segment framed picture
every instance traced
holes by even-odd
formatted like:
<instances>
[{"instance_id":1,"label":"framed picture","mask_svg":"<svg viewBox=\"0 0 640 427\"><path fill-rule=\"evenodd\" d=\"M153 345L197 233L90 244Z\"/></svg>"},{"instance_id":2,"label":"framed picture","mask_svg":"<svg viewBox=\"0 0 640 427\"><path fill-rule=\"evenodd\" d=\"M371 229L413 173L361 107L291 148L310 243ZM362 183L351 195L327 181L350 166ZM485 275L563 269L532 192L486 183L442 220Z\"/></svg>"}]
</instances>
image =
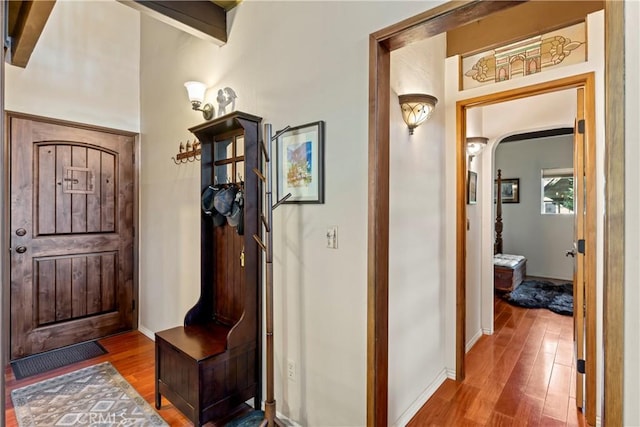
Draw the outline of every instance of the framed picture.
<instances>
[{"instance_id":1,"label":"framed picture","mask_svg":"<svg viewBox=\"0 0 640 427\"><path fill-rule=\"evenodd\" d=\"M472 171L468 171L467 188L467 204L477 204L477 173Z\"/></svg>"},{"instance_id":2,"label":"framed picture","mask_svg":"<svg viewBox=\"0 0 640 427\"><path fill-rule=\"evenodd\" d=\"M277 156L276 161L277 191L276 195L278 201L291 192L291 197L284 203L324 203L324 121L318 121L289 129L277 138L276 145Z\"/></svg>"},{"instance_id":3,"label":"framed picture","mask_svg":"<svg viewBox=\"0 0 640 427\"><path fill-rule=\"evenodd\" d=\"M511 179L501 179L501 199L502 203L519 203L519 178L515 178ZM494 190L495 190L496 199L497 201L497 183L496 179Z\"/></svg>"}]
</instances>

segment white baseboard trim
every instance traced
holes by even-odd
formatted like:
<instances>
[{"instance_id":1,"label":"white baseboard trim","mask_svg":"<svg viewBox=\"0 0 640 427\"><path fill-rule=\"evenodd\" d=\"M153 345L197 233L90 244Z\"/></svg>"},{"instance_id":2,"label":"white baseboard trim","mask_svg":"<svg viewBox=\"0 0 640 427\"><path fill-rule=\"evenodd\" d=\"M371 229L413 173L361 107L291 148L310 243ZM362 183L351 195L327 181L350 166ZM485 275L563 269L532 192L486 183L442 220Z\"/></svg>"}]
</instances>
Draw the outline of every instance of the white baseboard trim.
<instances>
[{"instance_id":1,"label":"white baseboard trim","mask_svg":"<svg viewBox=\"0 0 640 427\"><path fill-rule=\"evenodd\" d=\"M465 353L469 351L482 336L483 332L480 328L468 342L465 347Z\"/></svg>"},{"instance_id":2,"label":"white baseboard trim","mask_svg":"<svg viewBox=\"0 0 640 427\"><path fill-rule=\"evenodd\" d=\"M482 331L483 334L486 335L493 335L494 331L493 329L483 328Z\"/></svg>"},{"instance_id":3,"label":"white baseboard trim","mask_svg":"<svg viewBox=\"0 0 640 427\"><path fill-rule=\"evenodd\" d=\"M287 426L294 427L302 427L301 425L289 418L285 416L280 412L276 410L276 417L281 421ZM265 408L265 401L261 401L261 408L264 412ZM246 402L248 405L252 406L251 404L251 400Z\"/></svg>"},{"instance_id":4,"label":"white baseboard trim","mask_svg":"<svg viewBox=\"0 0 640 427\"><path fill-rule=\"evenodd\" d=\"M446 371L446 377L449 379L456 380L456 371L455 369L451 369L447 368Z\"/></svg>"},{"instance_id":5,"label":"white baseboard trim","mask_svg":"<svg viewBox=\"0 0 640 427\"><path fill-rule=\"evenodd\" d=\"M155 341L155 333L141 325L138 326L138 331L152 340Z\"/></svg>"},{"instance_id":6,"label":"white baseboard trim","mask_svg":"<svg viewBox=\"0 0 640 427\"><path fill-rule=\"evenodd\" d=\"M410 406L392 425L400 427L408 425L408 423L417 413L444 382L448 377L446 369L443 369L439 375L432 382Z\"/></svg>"}]
</instances>

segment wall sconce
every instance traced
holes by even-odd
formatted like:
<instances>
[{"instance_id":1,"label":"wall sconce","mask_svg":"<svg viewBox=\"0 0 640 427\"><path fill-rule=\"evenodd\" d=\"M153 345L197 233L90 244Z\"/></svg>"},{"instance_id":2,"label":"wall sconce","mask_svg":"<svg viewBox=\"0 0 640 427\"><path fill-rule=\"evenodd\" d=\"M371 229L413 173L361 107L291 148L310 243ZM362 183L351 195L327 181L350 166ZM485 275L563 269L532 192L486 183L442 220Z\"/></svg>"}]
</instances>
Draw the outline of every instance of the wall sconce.
<instances>
[{"instance_id":1,"label":"wall sconce","mask_svg":"<svg viewBox=\"0 0 640 427\"><path fill-rule=\"evenodd\" d=\"M214 110L212 105L207 103L201 109L201 106L204 101L204 99L207 88L205 84L200 82L194 81L189 81L184 84L187 90L189 99L191 103L193 110L201 111L205 120L211 120L214 114Z\"/></svg>"},{"instance_id":2,"label":"wall sconce","mask_svg":"<svg viewBox=\"0 0 640 427\"><path fill-rule=\"evenodd\" d=\"M430 117L438 101L436 97L425 94L406 94L404 95L399 95L399 101L401 108L403 118L409 129L409 134L412 135L415 128Z\"/></svg>"},{"instance_id":3,"label":"wall sconce","mask_svg":"<svg viewBox=\"0 0 640 427\"><path fill-rule=\"evenodd\" d=\"M482 137L467 137L466 140L466 151L470 158L471 159L478 154L484 149L488 142L488 138Z\"/></svg>"}]
</instances>

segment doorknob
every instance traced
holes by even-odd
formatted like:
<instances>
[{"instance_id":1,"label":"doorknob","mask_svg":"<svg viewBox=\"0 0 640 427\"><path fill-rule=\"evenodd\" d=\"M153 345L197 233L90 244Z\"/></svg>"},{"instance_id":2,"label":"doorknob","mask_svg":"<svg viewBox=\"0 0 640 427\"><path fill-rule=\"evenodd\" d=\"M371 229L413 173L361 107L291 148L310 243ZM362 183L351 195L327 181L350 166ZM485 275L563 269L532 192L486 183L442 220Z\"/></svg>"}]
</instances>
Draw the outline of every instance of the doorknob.
<instances>
[{"instance_id":1,"label":"doorknob","mask_svg":"<svg viewBox=\"0 0 640 427\"><path fill-rule=\"evenodd\" d=\"M16 252L20 254L22 254L26 252L27 250L28 249L24 246L19 246L16 248Z\"/></svg>"},{"instance_id":2,"label":"doorknob","mask_svg":"<svg viewBox=\"0 0 640 427\"><path fill-rule=\"evenodd\" d=\"M566 251L565 256L567 257L572 256L570 257L575 257L575 255L576 253L574 249Z\"/></svg>"},{"instance_id":3,"label":"doorknob","mask_svg":"<svg viewBox=\"0 0 640 427\"><path fill-rule=\"evenodd\" d=\"M18 236L22 236L26 235L26 230L23 228L18 228L16 231L16 235Z\"/></svg>"}]
</instances>

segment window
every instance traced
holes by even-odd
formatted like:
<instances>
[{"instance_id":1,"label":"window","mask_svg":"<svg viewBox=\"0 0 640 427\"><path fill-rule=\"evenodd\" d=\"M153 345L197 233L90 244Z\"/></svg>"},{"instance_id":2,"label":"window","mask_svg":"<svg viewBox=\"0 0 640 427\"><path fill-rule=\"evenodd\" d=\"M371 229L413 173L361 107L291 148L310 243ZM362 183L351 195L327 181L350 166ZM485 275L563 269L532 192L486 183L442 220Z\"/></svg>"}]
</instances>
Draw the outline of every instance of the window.
<instances>
[{"instance_id":1,"label":"window","mask_svg":"<svg viewBox=\"0 0 640 427\"><path fill-rule=\"evenodd\" d=\"M541 197L542 201L541 214L573 214L574 192L574 188L573 169L567 168L565 169L543 169L541 175L542 175L541 184Z\"/></svg>"}]
</instances>

